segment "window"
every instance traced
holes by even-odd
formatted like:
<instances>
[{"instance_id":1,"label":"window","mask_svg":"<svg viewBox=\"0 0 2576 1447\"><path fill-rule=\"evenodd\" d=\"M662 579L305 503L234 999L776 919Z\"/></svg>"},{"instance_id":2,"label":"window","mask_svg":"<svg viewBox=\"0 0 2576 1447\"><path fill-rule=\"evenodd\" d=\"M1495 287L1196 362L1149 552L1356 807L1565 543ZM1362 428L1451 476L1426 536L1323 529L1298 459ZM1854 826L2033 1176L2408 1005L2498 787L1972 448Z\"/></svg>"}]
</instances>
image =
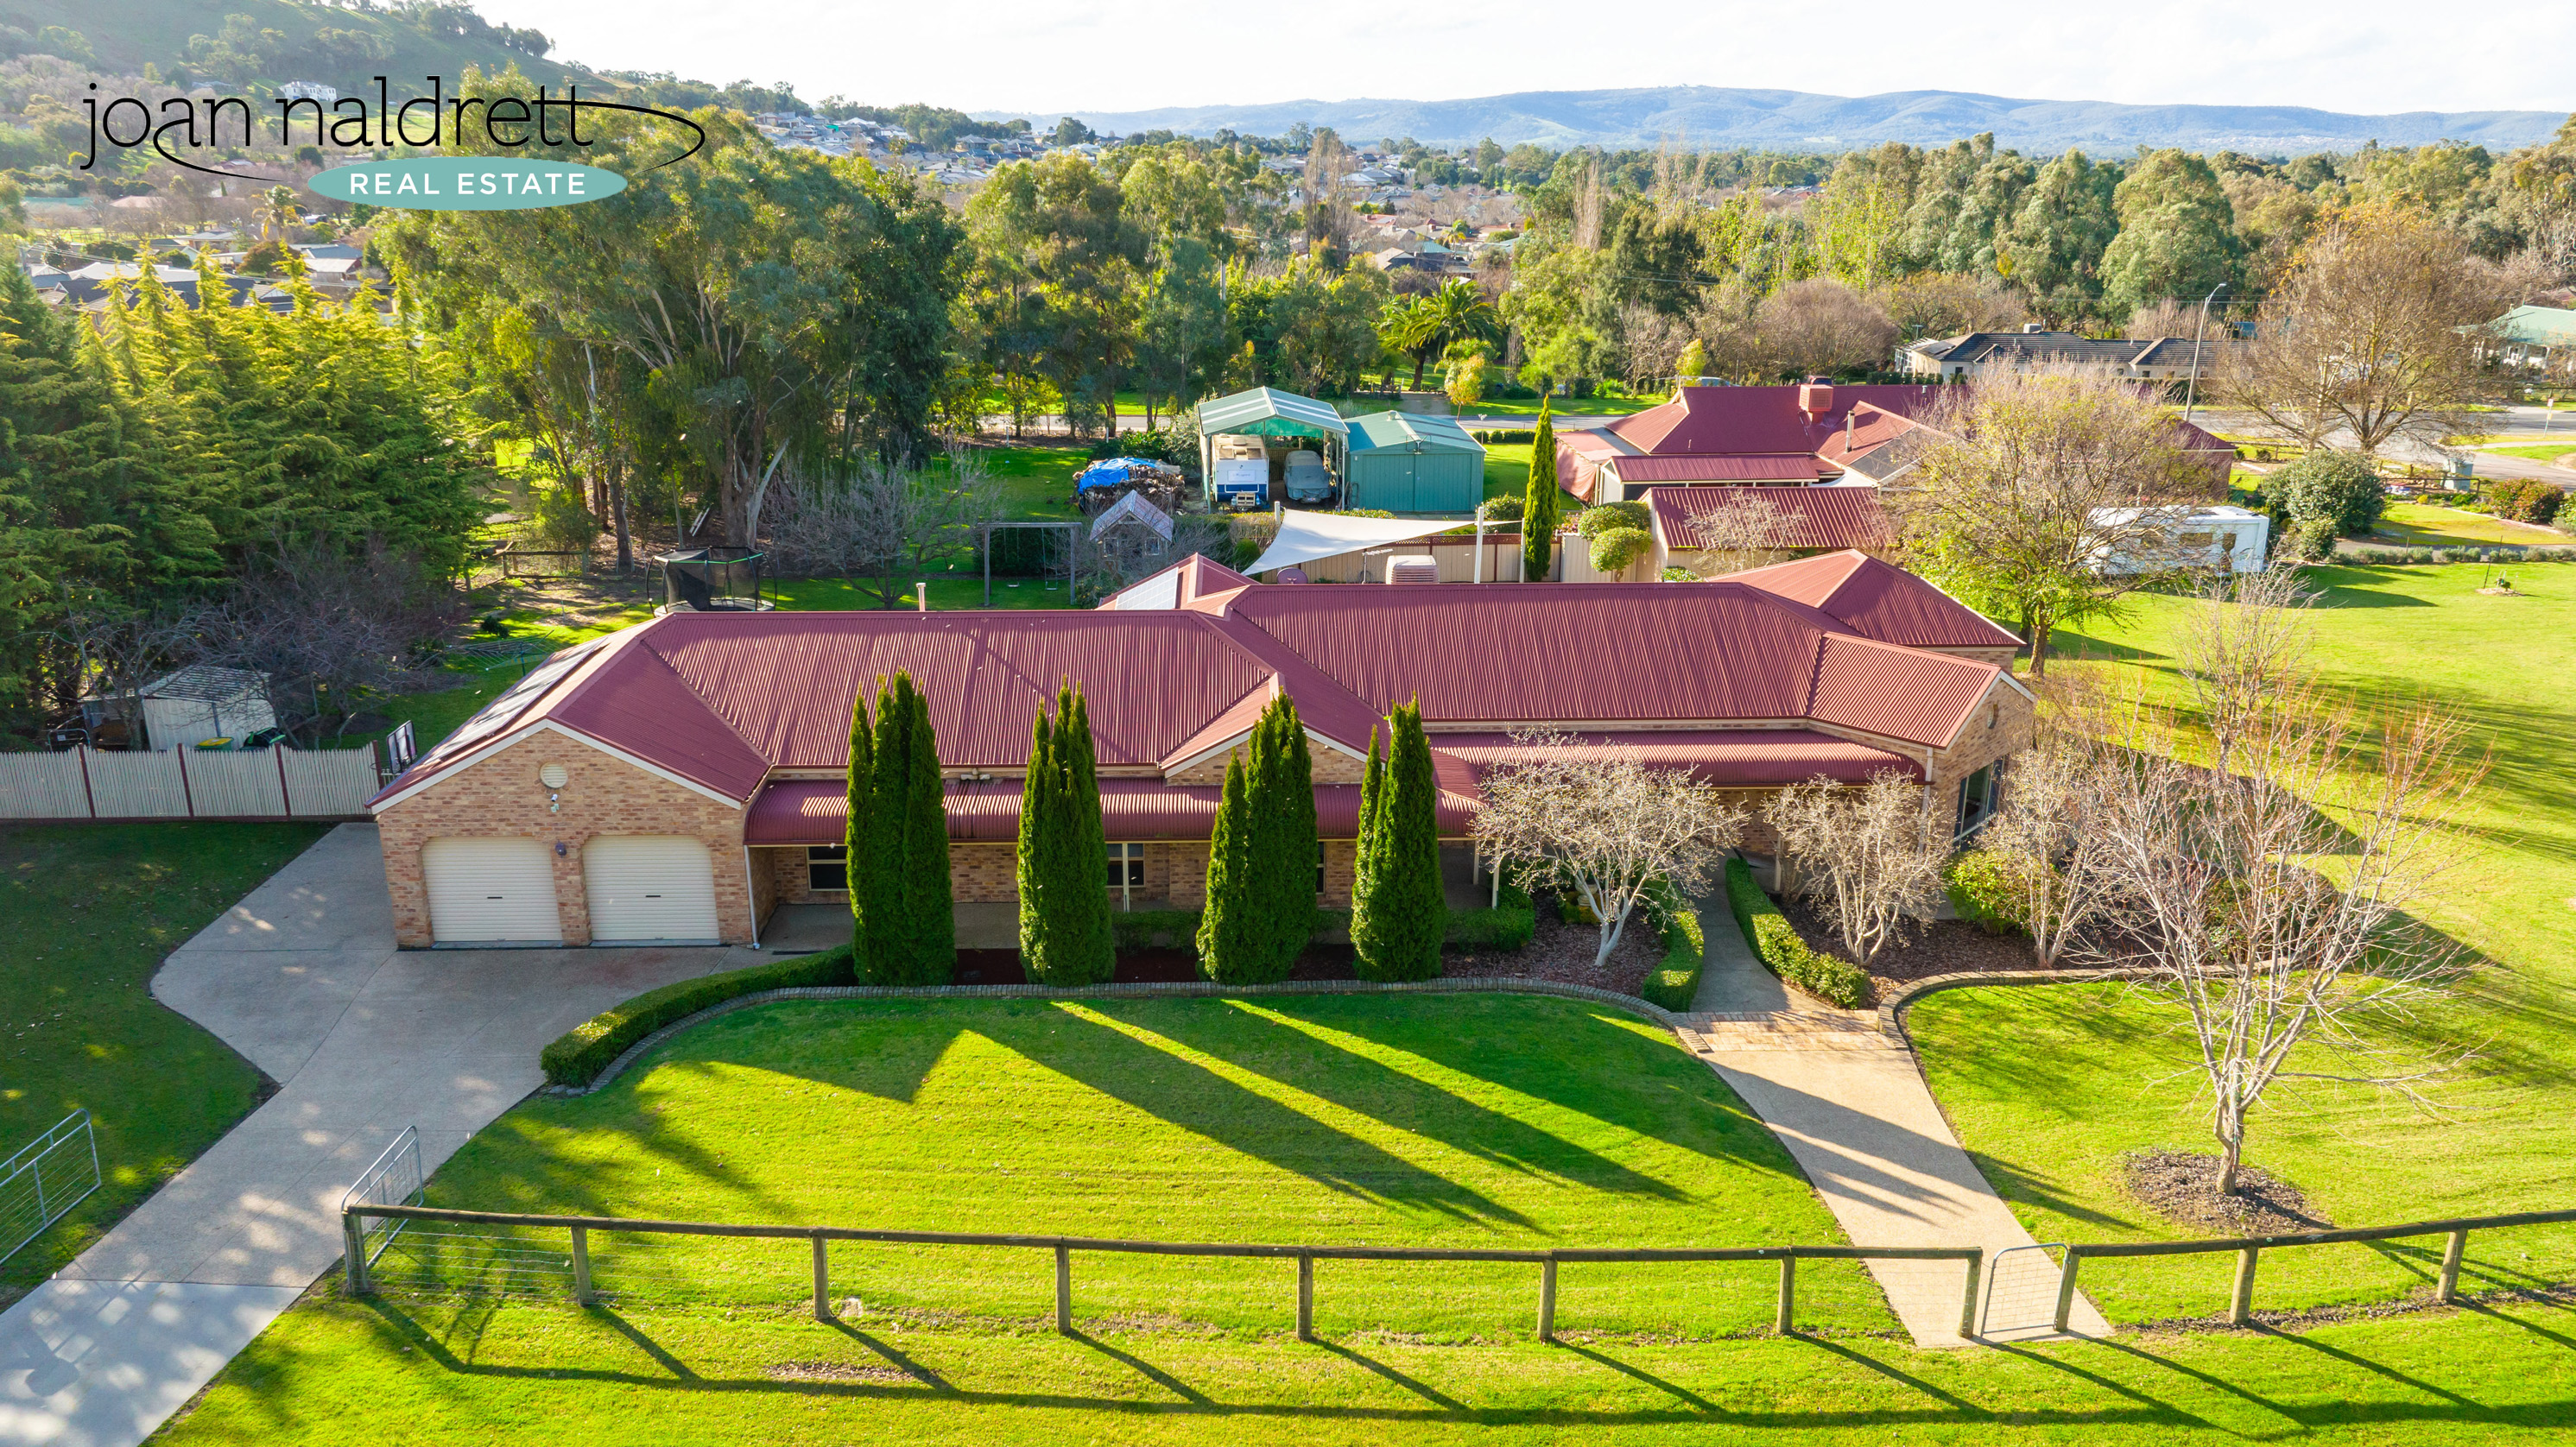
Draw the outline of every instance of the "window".
<instances>
[{"instance_id":1,"label":"window","mask_svg":"<svg viewBox=\"0 0 2576 1447\"><path fill-rule=\"evenodd\" d=\"M842 892L848 889L847 845L811 846L806 849L809 890L813 892Z\"/></svg>"},{"instance_id":2,"label":"window","mask_svg":"<svg viewBox=\"0 0 2576 1447\"><path fill-rule=\"evenodd\" d=\"M1957 824L1955 838L1964 839L1986 824L1992 816L1998 800L2000 764L1990 764L1974 772L1959 785Z\"/></svg>"},{"instance_id":3,"label":"window","mask_svg":"<svg viewBox=\"0 0 2576 1447\"><path fill-rule=\"evenodd\" d=\"M1133 894L1145 886L1144 844L1136 842L1113 842L1106 845L1106 881L1108 888L1119 896L1122 909L1133 909Z\"/></svg>"},{"instance_id":4,"label":"window","mask_svg":"<svg viewBox=\"0 0 2576 1447\"><path fill-rule=\"evenodd\" d=\"M1325 844L1319 839L1317 850L1316 894L1320 897L1325 893L1326 883Z\"/></svg>"}]
</instances>

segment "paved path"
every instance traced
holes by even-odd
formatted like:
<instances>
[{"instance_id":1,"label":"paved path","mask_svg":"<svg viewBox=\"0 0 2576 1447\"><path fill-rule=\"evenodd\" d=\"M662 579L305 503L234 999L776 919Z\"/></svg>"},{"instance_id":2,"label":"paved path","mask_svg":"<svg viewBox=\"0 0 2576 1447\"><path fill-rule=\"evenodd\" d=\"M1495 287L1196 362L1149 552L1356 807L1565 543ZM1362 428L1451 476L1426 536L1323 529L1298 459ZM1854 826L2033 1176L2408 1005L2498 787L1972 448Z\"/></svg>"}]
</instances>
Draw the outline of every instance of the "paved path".
<instances>
[{"instance_id":1,"label":"paved path","mask_svg":"<svg viewBox=\"0 0 2576 1447\"><path fill-rule=\"evenodd\" d=\"M1906 1041L1886 1031L1875 1011L1843 1011L1788 990L1756 961L1729 911L1704 907L1701 918L1710 946L1694 1010L1679 1029L1680 1039L1714 1069L1779 1136L1853 1243L1898 1246L1984 1246L1990 1254L2035 1243L1963 1150L1935 1102ZM1963 1268L1951 1262L1869 1262L1899 1318L1921 1347L1958 1346ZM1995 1287L1992 1338L2047 1339L2049 1331L2001 1328L2053 1308L2055 1272L2033 1251L2011 1257ZM2080 1296L2069 1322L2076 1335L2105 1335L2110 1327Z\"/></svg>"},{"instance_id":2,"label":"paved path","mask_svg":"<svg viewBox=\"0 0 2576 1447\"><path fill-rule=\"evenodd\" d=\"M155 996L211 1030L281 1084L281 1090L50 1281L0 1315L0 1444L113 1447L139 1443L342 1255L337 1205L349 1182L406 1126L419 1126L424 1169L435 1168L471 1135L543 1082L536 1055L548 1040L607 1005L657 985L771 957L727 948L397 952L374 826L341 825L169 957L152 982Z\"/></svg>"}]
</instances>

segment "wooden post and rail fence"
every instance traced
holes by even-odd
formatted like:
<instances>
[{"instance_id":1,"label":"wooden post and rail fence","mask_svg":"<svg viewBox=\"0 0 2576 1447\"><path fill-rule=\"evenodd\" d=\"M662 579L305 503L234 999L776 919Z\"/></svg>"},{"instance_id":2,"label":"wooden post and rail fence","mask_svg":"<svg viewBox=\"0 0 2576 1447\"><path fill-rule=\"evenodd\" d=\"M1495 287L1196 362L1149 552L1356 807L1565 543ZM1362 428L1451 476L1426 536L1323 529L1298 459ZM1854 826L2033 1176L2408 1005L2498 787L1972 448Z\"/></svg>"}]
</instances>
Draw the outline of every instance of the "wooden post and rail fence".
<instances>
[{"instance_id":1,"label":"wooden post and rail fence","mask_svg":"<svg viewBox=\"0 0 2576 1447\"><path fill-rule=\"evenodd\" d=\"M1779 1270L1774 1328L1785 1335L1795 1330L1796 1263L1801 1260L1958 1260L1965 1266L1958 1334L1978 1337L1978 1290L1988 1254L1978 1247L1888 1247L1801 1245L1731 1248L1464 1248L1180 1242L1037 1235L918 1231L531 1214L350 1201L343 1206L347 1288L359 1296L374 1291L366 1222L437 1222L567 1232L574 1299L585 1306L596 1300L588 1252L591 1233L799 1240L811 1243L812 1310L817 1321L830 1321L830 1244L834 1242L1016 1248L1052 1253L1054 1268L1054 1326L1059 1333L1072 1332L1072 1258L1075 1252L1288 1260L1296 1262L1295 1306L1297 1338L1313 1340L1316 1261L1442 1261L1527 1263L1540 1267L1535 1335L1543 1342L1555 1338L1559 1267L1589 1263L1776 1262ZM2064 1244L2055 1304L2054 1330L2067 1332L2082 1263L2094 1259L2233 1253L2237 1260L2226 1320L2240 1326L2250 1321L2257 1263L2267 1250L2444 1235L2447 1239L2434 1294L2436 1303L2453 1303L2470 1232L2576 1221L2576 1209L2418 1222L2394 1226L2202 1241Z\"/></svg>"},{"instance_id":2,"label":"wooden post and rail fence","mask_svg":"<svg viewBox=\"0 0 2576 1447\"><path fill-rule=\"evenodd\" d=\"M585 1306L594 1300L588 1241L593 1232L810 1241L812 1256L812 1309L816 1321L830 1321L829 1245L833 1242L1019 1248L1051 1252L1054 1264L1054 1327L1060 1333L1072 1333L1072 1255L1077 1252L1287 1260L1296 1261L1296 1332L1300 1340L1314 1340L1314 1265L1318 1260L1517 1262L1541 1267L1535 1336L1543 1341L1555 1338L1558 1268L1569 1263L1777 1261L1779 1269L1775 1327L1784 1334L1794 1330L1796 1264L1798 1260L1957 1260L1965 1263L1960 1334L1972 1333L1984 1252L1981 1248L1814 1246L1730 1248L1454 1248L1195 1243L1056 1236L884 1230L817 1226L745 1225L599 1217L543 1215L353 1202L343 1207L347 1288L356 1295L372 1292L366 1220L445 1222L568 1232L574 1297Z\"/></svg>"}]
</instances>

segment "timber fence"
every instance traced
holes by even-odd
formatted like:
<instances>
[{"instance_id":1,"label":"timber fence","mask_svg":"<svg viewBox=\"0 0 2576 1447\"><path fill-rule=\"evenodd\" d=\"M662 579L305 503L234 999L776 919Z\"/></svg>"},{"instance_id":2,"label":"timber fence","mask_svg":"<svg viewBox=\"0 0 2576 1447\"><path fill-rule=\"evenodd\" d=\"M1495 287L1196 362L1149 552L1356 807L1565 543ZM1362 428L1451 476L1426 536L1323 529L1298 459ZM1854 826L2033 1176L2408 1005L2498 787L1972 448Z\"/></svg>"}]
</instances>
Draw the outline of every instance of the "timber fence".
<instances>
[{"instance_id":1,"label":"timber fence","mask_svg":"<svg viewBox=\"0 0 2576 1447\"><path fill-rule=\"evenodd\" d=\"M383 784L375 748L306 751L277 746L261 750L94 751L84 746L61 752L0 753L0 821L145 819L326 820L366 818L366 802Z\"/></svg>"},{"instance_id":2,"label":"timber fence","mask_svg":"<svg viewBox=\"0 0 2576 1447\"><path fill-rule=\"evenodd\" d=\"M808 1243L811 1255L813 1317L832 1321L830 1247L834 1242L1024 1249L1053 1255L1055 1330L1073 1332L1073 1257L1089 1253L1295 1261L1295 1320L1298 1339L1314 1340L1315 1264L1319 1261L1520 1263L1538 1266L1535 1335L1544 1342L1556 1336L1559 1270L1565 1265L1597 1263L1776 1262L1778 1271L1774 1326L1784 1334L1794 1330L1799 1260L1958 1260L1965 1264L1960 1323L1962 1336L1973 1330L1984 1251L1976 1247L1788 1246L1735 1248L1441 1248L1340 1245L1198 1243L1058 1236L882 1230L820 1226L740 1224L492 1212L351 1200L343 1204L347 1288L355 1295L375 1290L369 1221L439 1223L567 1233L571 1297L585 1306L598 1299L591 1270L591 1238L596 1234L754 1238Z\"/></svg>"}]
</instances>

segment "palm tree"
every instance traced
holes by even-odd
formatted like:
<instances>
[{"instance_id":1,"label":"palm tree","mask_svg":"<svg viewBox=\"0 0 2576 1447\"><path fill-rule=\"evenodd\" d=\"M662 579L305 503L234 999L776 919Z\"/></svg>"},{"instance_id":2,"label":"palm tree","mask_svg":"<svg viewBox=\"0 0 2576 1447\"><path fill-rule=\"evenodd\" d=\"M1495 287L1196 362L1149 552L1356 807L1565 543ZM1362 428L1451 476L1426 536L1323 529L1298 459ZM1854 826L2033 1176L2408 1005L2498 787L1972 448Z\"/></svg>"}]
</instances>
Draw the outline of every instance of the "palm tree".
<instances>
[{"instance_id":1,"label":"palm tree","mask_svg":"<svg viewBox=\"0 0 2576 1447\"><path fill-rule=\"evenodd\" d=\"M1429 296L1397 297L1386 304L1379 323L1379 337L1388 350L1411 357L1414 364L1412 390L1420 390L1422 375L1429 357L1441 344L1440 318Z\"/></svg>"},{"instance_id":2,"label":"palm tree","mask_svg":"<svg viewBox=\"0 0 2576 1447\"><path fill-rule=\"evenodd\" d=\"M260 197L259 212L264 240L273 235L281 236L301 220L294 189L284 185L277 185L267 189Z\"/></svg>"},{"instance_id":3,"label":"palm tree","mask_svg":"<svg viewBox=\"0 0 2576 1447\"><path fill-rule=\"evenodd\" d=\"M1495 310L1475 283L1461 278L1450 278L1433 294L1419 299L1418 308L1430 315L1433 334L1421 353L1416 354L1415 388L1419 390L1423 359L1434 349L1444 350L1461 342L1493 339L1500 330Z\"/></svg>"}]
</instances>

